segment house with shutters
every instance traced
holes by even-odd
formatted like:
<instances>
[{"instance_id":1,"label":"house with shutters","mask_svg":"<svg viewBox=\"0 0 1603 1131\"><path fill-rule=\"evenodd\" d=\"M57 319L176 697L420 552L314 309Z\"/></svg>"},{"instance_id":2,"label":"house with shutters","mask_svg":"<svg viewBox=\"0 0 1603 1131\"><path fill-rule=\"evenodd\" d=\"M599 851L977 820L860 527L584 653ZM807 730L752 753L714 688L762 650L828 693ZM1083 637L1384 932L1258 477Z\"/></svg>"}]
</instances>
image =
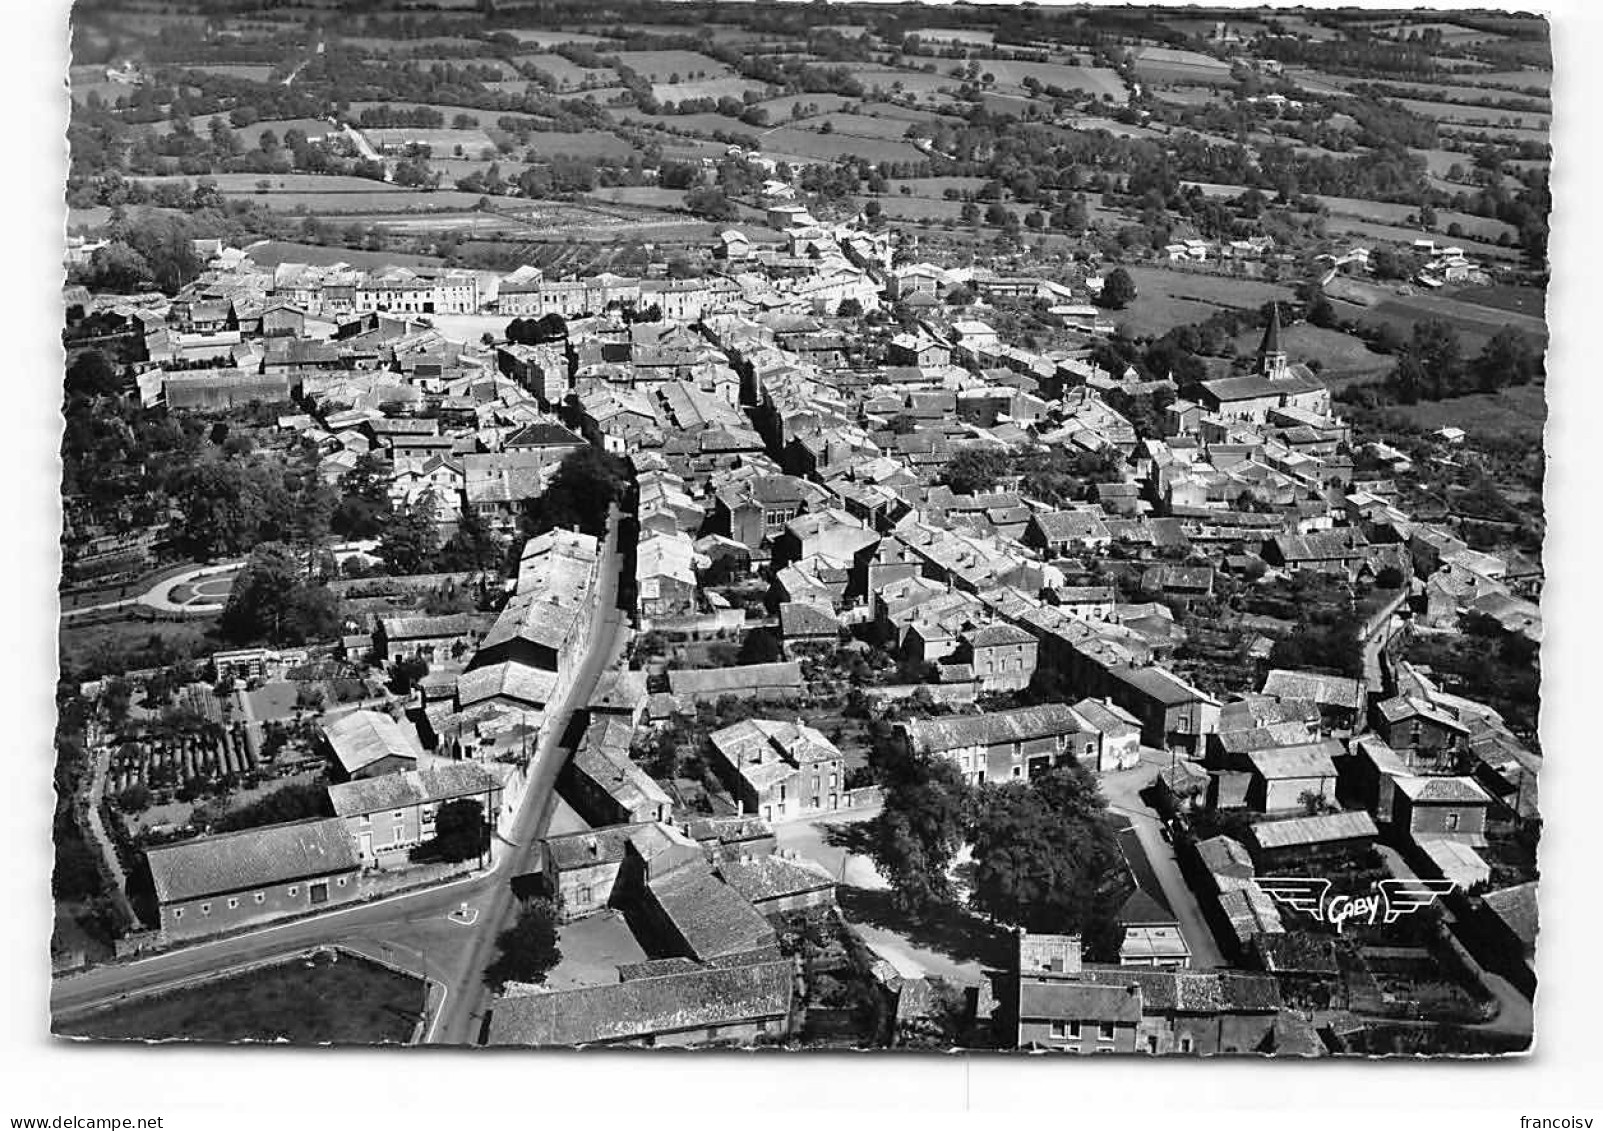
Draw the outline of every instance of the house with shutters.
<instances>
[{"instance_id":1,"label":"house with shutters","mask_svg":"<svg viewBox=\"0 0 1603 1131\"><path fill-rule=\"evenodd\" d=\"M1065 759L1078 757L1082 747L1089 746L1094 757L1100 738L1073 709L1063 704L1045 704L1037 706L977 715L950 716L908 720L897 724L898 733L913 752L947 758L956 764L967 779L977 784L1026 780L1045 773Z\"/></svg>"},{"instance_id":2,"label":"house with shutters","mask_svg":"<svg viewBox=\"0 0 1603 1131\"><path fill-rule=\"evenodd\" d=\"M844 755L822 732L800 721L789 722L767 719L749 719L714 732L709 736L714 770L740 804L744 813L760 816L765 822L839 810L844 789Z\"/></svg>"}]
</instances>

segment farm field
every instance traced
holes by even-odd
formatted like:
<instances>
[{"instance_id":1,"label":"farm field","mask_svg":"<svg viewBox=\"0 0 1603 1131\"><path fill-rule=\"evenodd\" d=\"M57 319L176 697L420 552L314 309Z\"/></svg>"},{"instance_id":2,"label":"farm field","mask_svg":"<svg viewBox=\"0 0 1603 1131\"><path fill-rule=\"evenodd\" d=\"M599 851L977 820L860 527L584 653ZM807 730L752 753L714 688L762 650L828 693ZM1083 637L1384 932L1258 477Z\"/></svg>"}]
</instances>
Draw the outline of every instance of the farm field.
<instances>
[{"instance_id":1,"label":"farm field","mask_svg":"<svg viewBox=\"0 0 1603 1131\"><path fill-rule=\"evenodd\" d=\"M255 263L265 268L272 268L283 262L307 263L313 265L332 265L338 263L346 263L356 267L377 268L389 265L413 267L440 267L444 261L438 257L391 252L372 252L342 247L331 247L286 241L269 241L264 240L249 245L244 249Z\"/></svg>"},{"instance_id":2,"label":"farm field","mask_svg":"<svg viewBox=\"0 0 1603 1131\"><path fill-rule=\"evenodd\" d=\"M1406 226L1410 215L1417 215L1417 209L1412 206L1339 197L1319 196L1318 200L1329 208L1333 216L1351 216L1359 219L1396 226ZM1518 233L1514 226L1498 220L1445 210L1437 210L1437 229L1444 231L1449 224L1458 223L1462 229L1465 238L1494 243L1502 235L1507 234L1512 240Z\"/></svg>"},{"instance_id":3,"label":"farm field","mask_svg":"<svg viewBox=\"0 0 1603 1131\"><path fill-rule=\"evenodd\" d=\"M1121 103L1128 100L1128 92L1117 72L1109 68L1076 66L1066 64L979 58L977 62L982 74L992 74L997 88L1010 87L1022 90L1024 79L1033 78L1044 87L1053 86L1066 90L1081 90L1100 99L1104 94Z\"/></svg>"},{"instance_id":4,"label":"farm field","mask_svg":"<svg viewBox=\"0 0 1603 1131\"><path fill-rule=\"evenodd\" d=\"M78 1019L56 1024L55 1031L60 1035L120 1040L180 1040L213 1043L244 1041L287 1041L298 1044L352 1044L403 1043L410 1040L424 1006L425 987L420 981L344 952L336 959L325 951L186 988L134 1000Z\"/></svg>"},{"instance_id":5,"label":"farm field","mask_svg":"<svg viewBox=\"0 0 1603 1131\"><path fill-rule=\"evenodd\" d=\"M384 194L336 193L298 193L264 194L253 199L270 209L292 211L300 207L313 214L339 215L353 221L388 216L473 208L479 200L479 195L446 189L429 192L404 191Z\"/></svg>"},{"instance_id":6,"label":"farm field","mask_svg":"<svg viewBox=\"0 0 1603 1131\"><path fill-rule=\"evenodd\" d=\"M764 152L770 156L808 161L830 161L845 156L860 156L870 161L915 162L924 160L926 156L909 142L849 137L838 134L822 134L795 127L786 126L772 130L762 136Z\"/></svg>"},{"instance_id":7,"label":"farm field","mask_svg":"<svg viewBox=\"0 0 1603 1131\"><path fill-rule=\"evenodd\" d=\"M1474 394L1435 402L1425 401L1409 406L1387 406L1386 414L1430 432L1445 426L1464 428L1472 441L1482 437L1522 441L1534 447L1540 445L1547 417L1545 389L1542 385L1509 386L1495 394Z\"/></svg>"},{"instance_id":8,"label":"farm field","mask_svg":"<svg viewBox=\"0 0 1603 1131\"><path fill-rule=\"evenodd\" d=\"M588 194L589 198L601 202L651 208L679 209L683 207L684 191L650 186L617 186L598 188Z\"/></svg>"},{"instance_id":9,"label":"farm field","mask_svg":"<svg viewBox=\"0 0 1603 1131\"><path fill-rule=\"evenodd\" d=\"M411 145L427 146L431 152L444 156L457 153L476 155L486 149L495 150L495 144L482 129L425 129L402 127L398 128L363 128L363 132L374 146L380 150L400 148Z\"/></svg>"},{"instance_id":10,"label":"farm field","mask_svg":"<svg viewBox=\"0 0 1603 1131\"><path fill-rule=\"evenodd\" d=\"M1466 353L1477 353L1492 336L1506 325L1539 342L1546 342L1548 328L1541 319L1498 310L1437 295L1392 296L1360 313L1360 320L1369 325L1390 324L1406 337L1412 334L1414 325L1421 320L1434 319L1447 323L1457 332Z\"/></svg>"},{"instance_id":11,"label":"farm field","mask_svg":"<svg viewBox=\"0 0 1603 1131\"><path fill-rule=\"evenodd\" d=\"M987 178L974 176L936 176L889 181L892 193L898 193L903 186L911 187L912 195L920 197L942 198L947 190L959 192L976 192L987 183Z\"/></svg>"},{"instance_id":12,"label":"farm field","mask_svg":"<svg viewBox=\"0 0 1603 1131\"><path fill-rule=\"evenodd\" d=\"M904 119L879 117L869 112L857 113L835 113L807 119L795 128L812 131L822 131L828 122L831 132L840 135L886 140L903 140L911 123Z\"/></svg>"},{"instance_id":13,"label":"farm field","mask_svg":"<svg viewBox=\"0 0 1603 1131\"><path fill-rule=\"evenodd\" d=\"M1447 102L1405 99L1398 101L1408 110L1439 122L1494 127L1550 129L1550 115L1540 111L1512 110L1480 106L1468 106Z\"/></svg>"},{"instance_id":14,"label":"farm field","mask_svg":"<svg viewBox=\"0 0 1603 1131\"><path fill-rule=\"evenodd\" d=\"M551 48L565 44L601 45L612 42L602 36L580 31L554 30L550 31L519 28L507 29L507 32L522 43L545 48Z\"/></svg>"},{"instance_id":15,"label":"farm field","mask_svg":"<svg viewBox=\"0 0 1603 1131\"><path fill-rule=\"evenodd\" d=\"M586 156L627 158L634 148L625 140L614 134L597 130L582 132L537 132L530 135L527 145L519 145L516 152L519 157L531 150L543 158L558 156Z\"/></svg>"},{"instance_id":16,"label":"farm field","mask_svg":"<svg viewBox=\"0 0 1603 1131\"><path fill-rule=\"evenodd\" d=\"M1511 142L1522 142L1549 143L1550 136L1548 129L1524 128L1509 126L1486 126L1450 123L1443 123L1438 128L1440 135L1449 138L1462 138L1470 142L1483 136L1500 141Z\"/></svg>"},{"instance_id":17,"label":"farm field","mask_svg":"<svg viewBox=\"0 0 1603 1131\"><path fill-rule=\"evenodd\" d=\"M910 63L914 69L906 70L891 68L864 67L854 70L855 77L868 89L879 87L886 91L899 90L923 97L945 91L956 91L961 84L959 80L939 71L925 73L917 68L929 60L915 60Z\"/></svg>"},{"instance_id":18,"label":"farm field","mask_svg":"<svg viewBox=\"0 0 1603 1131\"><path fill-rule=\"evenodd\" d=\"M713 77L672 83L652 83L652 94L659 102L676 104L688 100L732 98L743 99L747 91L755 91L760 95L768 92L769 88L760 83L735 75Z\"/></svg>"},{"instance_id":19,"label":"farm field","mask_svg":"<svg viewBox=\"0 0 1603 1131\"><path fill-rule=\"evenodd\" d=\"M559 55L552 53L524 57L518 61L551 76L555 84L554 89L558 91L574 90L588 85L597 87L617 83L617 74L612 68L590 68L582 67Z\"/></svg>"},{"instance_id":20,"label":"farm field","mask_svg":"<svg viewBox=\"0 0 1603 1131\"><path fill-rule=\"evenodd\" d=\"M1396 226L1351 218L1333 214L1326 222L1327 231L1333 235L1343 234L1367 239L1409 244L1415 239L1430 238L1462 248L1468 255L1507 261L1517 261L1521 256L1517 249L1465 238L1448 238L1441 233L1423 233L1417 228Z\"/></svg>"},{"instance_id":21,"label":"farm field","mask_svg":"<svg viewBox=\"0 0 1603 1131\"><path fill-rule=\"evenodd\" d=\"M748 134L759 132L757 128L730 117L714 112L687 114L647 114L631 108L615 112L614 117L621 122L663 129L677 133L708 135L717 132L738 132Z\"/></svg>"},{"instance_id":22,"label":"farm field","mask_svg":"<svg viewBox=\"0 0 1603 1131\"><path fill-rule=\"evenodd\" d=\"M1511 286L1499 284L1485 287L1465 287L1450 292L1448 296L1453 299L1496 310L1507 311L1532 318L1545 319L1546 295L1544 291L1534 287Z\"/></svg>"},{"instance_id":23,"label":"farm field","mask_svg":"<svg viewBox=\"0 0 1603 1131\"><path fill-rule=\"evenodd\" d=\"M1110 314L1114 321L1134 335L1161 335L1173 327L1200 322L1219 309L1251 309L1271 300L1290 301L1293 295L1289 287L1230 276L1184 272L1137 266L1126 268L1137 286L1137 297L1126 309Z\"/></svg>"},{"instance_id":24,"label":"farm field","mask_svg":"<svg viewBox=\"0 0 1603 1131\"><path fill-rule=\"evenodd\" d=\"M368 54L406 58L442 49L463 50L480 50L484 47L480 40L454 36L437 36L413 38L396 38L361 36L338 36L338 41L343 45Z\"/></svg>"},{"instance_id":25,"label":"farm field","mask_svg":"<svg viewBox=\"0 0 1603 1131\"><path fill-rule=\"evenodd\" d=\"M411 191L364 177L303 173L268 174L238 173L221 173L210 175L219 191L225 194L257 193L258 182L268 182L270 192L351 192L407 195ZM200 178L178 175L166 176L136 176L129 179L146 184L176 183L191 186Z\"/></svg>"},{"instance_id":26,"label":"farm field","mask_svg":"<svg viewBox=\"0 0 1603 1131\"><path fill-rule=\"evenodd\" d=\"M620 64L635 72L652 84L669 84L677 74L679 82L692 81L693 76L719 78L731 75L731 70L722 63L710 57L693 51L675 50L656 51L622 51L614 53Z\"/></svg>"},{"instance_id":27,"label":"farm field","mask_svg":"<svg viewBox=\"0 0 1603 1131\"><path fill-rule=\"evenodd\" d=\"M798 94L794 96L769 99L754 104L754 108L760 108L768 113L770 122L776 125L814 114L829 113L853 104L854 100L842 95L827 93ZM799 105L802 111L800 115L793 113Z\"/></svg>"},{"instance_id":28,"label":"farm field","mask_svg":"<svg viewBox=\"0 0 1603 1131\"><path fill-rule=\"evenodd\" d=\"M187 69L259 83L265 83L271 79L274 68L272 64L217 64L205 63L187 64L174 64Z\"/></svg>"},{"instance_id":29,"label":"farm field","mask_svg":"<svg viewBox=\"0 0 1603 1131\"><path fill-rule=\"evenodd\" d=\"M1142 47L1133 54L1133 65L1136 73L1143 82L1210 85L1229 81L1230 69L1226 63L1201 53L1167 48Z\"/></svg>"},{"instance_id":30,"label":"farm field","mask_svg":"<svg viewBox=\"0 0 1603 1131\"><path fill-rule=\"evenodd\" d=\"M1522 69L1514 71L1500 71L1477 74L1475 78L1479 85L1519 91L1528 89L1541 91L1547 93L1551 91L1552 79L1552 71L1539 69Z\"/></svg>"}]
</instances>

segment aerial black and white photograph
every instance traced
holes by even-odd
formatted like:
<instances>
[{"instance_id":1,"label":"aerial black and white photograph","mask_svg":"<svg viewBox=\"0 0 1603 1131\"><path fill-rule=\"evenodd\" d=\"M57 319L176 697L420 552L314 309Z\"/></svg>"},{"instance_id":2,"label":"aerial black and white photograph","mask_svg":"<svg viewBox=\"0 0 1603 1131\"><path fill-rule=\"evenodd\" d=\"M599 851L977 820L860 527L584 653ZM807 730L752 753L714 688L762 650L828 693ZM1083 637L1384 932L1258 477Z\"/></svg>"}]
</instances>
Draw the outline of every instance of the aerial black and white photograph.
<instances>
[{"instance_id":1,"label":"aerial black and white photograph","mask_svg":"<svg viewBox=\"0 0 1603 1131\"><path fill-rule=\"evenodd\" d=\"M210 1045L219 1064L257 1044L393 1046L392 1071L425 1046L1004 1053L1049 1076L1068 1058L1467 1058L1460 1079L1532 1055L1541 945L1543 611L1553 116L1554 31L1547 15L1499 10L540 0L83 0L64 10L63 169L38 171L62 197L60 276L26 281L60 300L49 394L60 423L54 762L50 866L27 879L49 908L51 1055L160 1064L165 1044ZM43 940L12 976L44 981ZM618 1083L649 1054L606 1062Z\"/></svg>"}]
</instances>

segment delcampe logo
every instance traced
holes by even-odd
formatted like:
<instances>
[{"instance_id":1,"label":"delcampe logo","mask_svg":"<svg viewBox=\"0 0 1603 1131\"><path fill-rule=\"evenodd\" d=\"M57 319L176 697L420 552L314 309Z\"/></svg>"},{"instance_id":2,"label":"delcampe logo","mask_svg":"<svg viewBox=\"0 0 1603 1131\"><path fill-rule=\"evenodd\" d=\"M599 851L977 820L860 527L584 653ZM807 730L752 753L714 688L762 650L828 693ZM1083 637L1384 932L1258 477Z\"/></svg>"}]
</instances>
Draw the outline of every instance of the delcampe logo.
<instances>
[{"instance_id":1,"label":"delcampe logo","mask_svg":"<svg viewBox=\"0 0 1603 1131\"><path fill-rule=\"evenodd\" d=\"M1429 906L1452 891L1456 885L1451 880L1387 879L1375 882L1372 893L1365 895L1329 894L1333 882L1327 878L1295 877L1259 877L1256 883L1277 902L1309 915L1317 922L1331 923L1340 932L1348 921L1368 925L1395 923L1400 918Z\"/></svg>"}]
</instances>

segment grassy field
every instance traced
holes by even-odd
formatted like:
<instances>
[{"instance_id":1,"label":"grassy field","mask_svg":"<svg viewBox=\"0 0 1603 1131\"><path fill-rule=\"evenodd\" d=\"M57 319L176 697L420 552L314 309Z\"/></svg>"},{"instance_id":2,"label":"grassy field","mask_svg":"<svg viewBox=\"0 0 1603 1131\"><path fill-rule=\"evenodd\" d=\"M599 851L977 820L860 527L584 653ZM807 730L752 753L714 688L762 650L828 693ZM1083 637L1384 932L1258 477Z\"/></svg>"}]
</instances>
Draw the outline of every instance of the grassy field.
<instances>
[{"instance_id":1,"label":"grassy field","mask_svg":"<svg viewBox=\"0 0 1603 1131\"><path fill-rule=\"evenodd\" d=\"M1156 83L1209 85L1229 82L1230 65L1209 56L1189 51L1144 46L1135 53L1133 63L1136 74L1144 82Z\"/></svg>"},{"instance_id":2,"label":"grassy field","mask_svg":"<svg viewBox=\"0 0 1603 1131\"><path fill-rule=\"evenodd\" d=\"M856 113L833 113L810 119L794 128L820 132L828 122L831 133L862 138L899 141L903 140L911 123L904 119L877 116L871 112Z\"/></svg>"},{"instance_id":3,"label":"grassy field","mask_svg":"<svg viewBox=\"0 0 1603 1131\"><path fill-rule=\"evenodd\" d=\"M609 43L604 37L584 32L560 30L547 31L517 28L519 29L507 29L508 33L522 43L544 48L551 48L564 44L584 44L595 45Z\"/></svg>"},{"instance_id":4,"label":"grassy field","mask_svg":"<svg viewBox=\"0 0 1603 1131\"><path fill-rule=\"evenodd\" d=\"M803 117L836 111L845 106L854 104L854 100L842 95L830 93L812 93L771 99L753 104L768 113L770 124L779 125ZM796 113L797 106L801 108L801 114Z\"/></svg>"},{"instance_id":5,"label":"grassy field","mask_svg":"<svg viewBox=\"0 0 1603 1131\"><path fill-rule=\"evenodd\" d=\"M271 78L274 67L269 64L222 64L201 63L197 64L176 64L180 67L211 74L265 84Z\"/></svg>"},{"instance_id":6,"label":"grassy field","mask_svg":"<svg viewBox=\"0 0 1603 1131\"><path fill-rule=\"evenodd\" d=\"M669 84L677 74L680 83L695 81L694 75L709 78L720 78L732 75L731 70L719 61L694 51L664 50L660 51L624 51L616 53L618 61L653 84Z\"/></svg>"},{"instance_id":7,"label":"grassy field","mask_svg":"<svg viewBox=\"0 0 1603 1131\"><path fill-rule=\"evenodd\" d=\"M1448 102L1402 99L1399 103L1414 113L1444 123L1483 124L1489 126L1503 124L1517 128L1550 129L1550 115L1532 110L1508 110L1482 106L1466 106Z\"/></svg>"},{"instance_id":8,"label":"grassy field","mask_svg":"<svg viewBox=\"0 0 1603 1131\"><path fill-rule=\"evenodd\" d=\"M1426 233L1417 228L1397 226L1356 219L1340 215L1331 215L1326 224L1327 231L1333 235L1346 233L1370 239L1409 244L1415 239L1431 238L1440 243L1459 246L1470 256L1514 262L1521 257L1518 249L1460 237L1447 238L1443 232Z\"/></svg>"},{"instance_id":9,"label":"grassy field","mask_svg":"<svg viewBox=\"0 0 1603 1131\"><path fill-rule=\"evenodd\" d=\"M865 88L871 89L877 86L887 91L898 90L922 96L946 90L955 91L961 84L961 80L952 77L939 67L935 73L926 73L916 69L928 60L910 60L908 64L915 69L908 70L867 66L853 71ZM948 61L941 60L948 70L952 64Z\"/></svg>"},{"instance_id":10,"label":"grassy field","mask_svg":"<svg viewBox=\"0 0 1603 1131\"><path fill-rule=\"evenodd\" d=\"M574 90L587 85L597 87L617 83L617 74L612 68L588 68L580 66L559 55L551 54L522 57L519 62L530 65L551 76L555 83L554 89L558 91Z\"/></svg>"},{"instance_id":11,"label":"grassy field","mask_svg":"<svg viewBox=\"0 0 1603 1131\"><path fill-rule=\"evenodd\" d=\"M1272 300L1290 301L1292 293L1288 287L1252 280L1198 273L1194 274L1147 267L1129 267L1128 271L1137 286L1137 298L1124 310L1111 313L1113 320L1134 335L1159 335L1176 326L1198 323L1221 308L1252 309Z\"/></svg>"},{"instance_id":12,"label":"grassy field","mask_svg":"<svg viewBox=\"0 0 1603 1131\"><path fill-rule=\"evenodd\" d=\"M728 96L742 101L747 91L754 91L761 95L769 90L761 84L733 74L719 77L676 83L653 83L652 94L660 102L677 104L681 101L707 99L719 100Z\"/></svg>"},{"instance_id":13,"label":"grassy field","mask_svg":"<svg viewBox=\"0 0 1603 1131\"><path fill-rule=\"evenodd\" d=\"M1460 301L1501 311L1511 312L1528 317L1545 320L1546 314L1546 293L1542 289L1499 284L1485 287L1466 287L1452 291L1447 297Z\"/></svg>"},{"instance_id":14,"label":"grassy field","mask_svg":"<svg viewBox=\"0 0 1603 1131\"><path fill-rule=\"evenodd\" d=\"M685 194L683 190L662 188L651 186L620 186L598 188L589 194L590 199L607 203L634 205L642 207L674 209L682 208Z\"/></svg>"},{"instance_id":15,"label":"grassy field","mask_svg":"<svg viewBox=\"0 0 1603 1131\"><path fill-rule=\"evenodd\" d=\"M96 625L74 626L75 618L63 621L58 637L61 667L64 674L87 670L108 671L138 668L144 666L137 658L157 639L178 654L188 657L204 654L216 648L218 644L207 635L217 622L214 617L196 615L180 621L146 621L134 617Z\"/></svg>"},{"instance_id":16,"label":"grassy field","mask_svg":"<svg viewBox=\"0 0 1603 1131\"><path fill-rule=\"evenodd\" d=\"M1409 296L1390 296L1360 314L1361 321L1370 324L1389 323L1405 336L1411 335L1414 324L1425 319L1436 319L1445 322L1458 332L1465 353L1477 353L1491 337L1504 327L1510 327L1539 342L1546 342L1547 328L1544 319L1475 303L1440 294L1418 294Z\"/></svg>"},{"instance_id":17,"label":"grassy field","mask_svg":"<svg viewBox=\"0 0 1603 1131\"><path fill-rule=\"evenodd\" d=\"M1408 217L1418 214L1415 206L1332 196L1318 196L1319 200L1328 207L1333 215L1349 217L1390 226L1408 226ZM1446 210L1438 210L1436 231L1443 233L1450 224L1459 224L1465 238L1493 244L1500 236L1507 234L1512 240L1518 233L1514 226L1499 220Z\"/></svg>"},{"instance_id":18,"label":"grassy field","mask_svg":"<svg viewBox=\"0 0 1603 1131\"><path fill-rule=\"evenodd\" d=\"M261 241L246 248L252 260L262 267L271 268L282 262L306 263L316 265L330 265L343 262L357 267L370 268L392 265L415 267L439 267L444 261L438 257L390 252L371 252L336 246L327 247L288 241Z\"/></svg>"},{"instance_id":19,"label":"grassy field","mask_svg":"<svg viewBox=\"0 0 1603 1131\"><path fill-rule=\"evenodd\" d=\"M60 1035L116 1040L175 1040L214 1043L254 1041L300 1044L364 1044L409 1042L425 1002L422 982L344 953L336 961L322 953L138 1000L76 1020L57 1024L54 1031Z\"/></svg>"},{"instance_id":20,"label":"grassy field","mask_svg":"<svg viewBox=\"0 0 1603 1131\"><path fill-rule=\"evenodd\" d=\"M1449 425L1464 428L1472 441L1481 436L1522 440L1535 447L1540 445L1547 415L1545 390L1541 385L1512 386L1494 394L1477 394L1440 401L1388 407L1386 413L1408 423L1430 431Z\"/></svg>"},{"instance_id":21,"label":"grassy field","mask_svg":"<svg viewBox=\"0 0 1603 1131\"><path fill-rule=\"evenodd\" d=\"M1329 378L1359 378L1375 376L1388 372L1396 359L1372 351L1357 337L1337 331L1313 326L1307 323L1298 323L1282 329L1282 344L1291 361L1304 363L1321 362L1321 376ZM1238 336L1235 341L1238 354L1254 355L1261 341L1261 331L1249 331Z\"/></svg>"},{"instance_id":22,"label":"grassy field","mask_svg":"<svg viewBox=\"0 0 1603 1131\"><path fill-rule=\"evenodd\" d=\"M982 74L992 74L996 89L1023 89L1024 79L1033 78L1043 87L1054 86L1067 90L1081 90L1100 99L1105 94L1118 102L1128 101L1128 92L1117 72L1109 68L1074 66L1065 64L981 58L976 60Z\"/></svg>"},{"instance_id":23,"label":"grassy field","mask_svg":"<svg viewBox=\"0 0 1603 1131\"><path fill-rule=\"evenodd\" d=\"M382 150L387 147L396 148L411 145L427 146L433 155L445 156L457 154L477 156L486 149L494 151L494 143L483 129L424 129L404 127L400 128L365 128L363 132L374 146Z\"/></svg>"},{"instance_id":24,"label":"grassy field","mask_svg":"<svg viewBox=\"0 0 1603 1131\"><path fill-rule=\"evenodd\" d=\"M799 128L786 126L769 131L762 135L764 153L779 158L803 161L833 161L845 156L859 156L871 161L914 162L925 160L925 154L908 142L870 138L852 137L841 134L822 134Z\"/></svg>"}]
</instances>

